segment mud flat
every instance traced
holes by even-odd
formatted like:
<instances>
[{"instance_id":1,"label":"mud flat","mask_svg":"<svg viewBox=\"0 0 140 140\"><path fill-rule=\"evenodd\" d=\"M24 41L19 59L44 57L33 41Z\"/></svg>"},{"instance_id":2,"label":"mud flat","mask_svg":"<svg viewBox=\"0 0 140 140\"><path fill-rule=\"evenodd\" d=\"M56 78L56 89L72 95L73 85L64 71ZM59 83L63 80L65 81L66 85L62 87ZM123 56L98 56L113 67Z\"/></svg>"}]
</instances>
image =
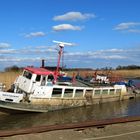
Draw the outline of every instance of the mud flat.
<instances>
[{"instance_id":1,"label":"mud flat","mask_svg":"<svg viewBox=\"0 0 140 140\"><path fill-rule=\"evenodd\" d=\"M107 126L100 127L98 128L94 127L79 129L74 129L62 130L47 132L42 133L38 133L23 135L19 135L8 137L1 137L0 139L5 140L47 140L85 140L119 140L139 140L140 136L140 121L136 122L132 122L120 124L107 125Z\"/></svg>"}]
</instances>

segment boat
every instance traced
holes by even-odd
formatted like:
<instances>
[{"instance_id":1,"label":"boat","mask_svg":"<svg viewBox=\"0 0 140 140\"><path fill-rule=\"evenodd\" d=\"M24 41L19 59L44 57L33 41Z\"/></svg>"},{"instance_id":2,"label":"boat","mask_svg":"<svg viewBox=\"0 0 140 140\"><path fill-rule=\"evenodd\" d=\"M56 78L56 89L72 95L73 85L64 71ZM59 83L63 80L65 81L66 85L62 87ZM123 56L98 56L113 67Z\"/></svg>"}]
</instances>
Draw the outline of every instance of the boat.
<instances>
[{"instance_id":1,"label":"boat","mask_svg":"<svg viewBox=\"0 0 140 140\"><path fill-rule=\"evenodd\" d=\"M8 113L15 113L36 112L45 112L63 109L84 106L92 105L107 102L124 100L125 99L135 98L135 94L131 91L128 92L128 90L125 84L115 84L111 86L101 86L95 87L76 85L77 84L71 82L67 83L66 82L62 83L57 81L59 74L59 69L60 61L64 45L68 45L67 43L59 42L59 46L60 48L58 60L57 67L56 71L50 71L46 69L43 68L29 67L24 68L23 73L19 76L17 78L13 84L11 90L11 92L1 91L0 92L0 111Z\"/></svg>"}]
</instances>

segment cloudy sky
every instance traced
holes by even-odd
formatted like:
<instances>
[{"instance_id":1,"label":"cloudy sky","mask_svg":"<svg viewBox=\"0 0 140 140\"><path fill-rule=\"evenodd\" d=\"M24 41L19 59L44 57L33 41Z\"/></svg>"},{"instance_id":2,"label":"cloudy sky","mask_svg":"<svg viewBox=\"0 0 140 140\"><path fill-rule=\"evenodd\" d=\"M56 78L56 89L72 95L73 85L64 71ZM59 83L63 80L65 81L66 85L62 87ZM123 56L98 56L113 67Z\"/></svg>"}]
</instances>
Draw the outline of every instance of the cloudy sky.
<instances>
[{"instance_id":1,"label":"cloudy sky","mask_svg":"<svg viewBox=\"0 0 140 140\"><path fill-rule=\"evenodd\" d=\"M67 42L74 43L75 45L71 47L67 45L64 49L64 64L68 67L86 67L90 68L115 67L119 65L140 65L140 15L140 0L0 0L0 66L0 70L10 66L15 65L24 67L29 65L40 66L41 62L41 58L46 60L46 65L51 66L56 65L57 61L57 57L58 51L56 44L51 41L55 40Z\"/></svg>"}]
</instances>

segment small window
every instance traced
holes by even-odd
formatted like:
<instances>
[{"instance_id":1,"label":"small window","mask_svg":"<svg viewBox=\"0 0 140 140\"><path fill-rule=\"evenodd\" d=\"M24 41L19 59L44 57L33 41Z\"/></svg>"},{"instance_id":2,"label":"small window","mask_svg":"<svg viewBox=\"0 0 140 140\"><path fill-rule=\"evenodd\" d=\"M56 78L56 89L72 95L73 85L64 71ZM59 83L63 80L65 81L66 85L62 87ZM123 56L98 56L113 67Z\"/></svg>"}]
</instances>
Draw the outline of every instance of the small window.
<instances>
[{"instance_id":1,"label":"small window","mask_svg":"<svg viewBox=\"0 0 140 140\"><path fill-rule=\"evenodd\" d=\"M28 74L27 78L30 79L32 78L32 73L28 73Z\"/></svg>"},{"instance_id":2,"label":"small window","mask_svg":"<svg viewBox=\"0 0 140 140\"><path fill-rule=\"evenodd\" d=\"M46 77L42 76L44 77L42 77L41 86L44 86L46 83Z\"/></svg>"},{"instance_id":3,"label":"small window","mask_svg":"<svg viewBox=\"0 0 140 140\"><path fill-rule=\"evenodd\" d=\"M38 81L39 82L41 78L41 75L37 75L36 77L36 81Z\"/></svg>"},{"instance_id":4,"label":"small window","mask_svg":"<svg viewBox=\"0 0 140 140\"><path fill-rule=\"evenodd\" d=\"M101 90L95 90L94 93L96 95L100 95Z\"/></svg>"},{"instance_id":5,"label":"small window","mask_svg":"<svg viewBox=\"0 0 140 140\"><path fill-rule=\"evenodd\" d=\"M108 90L104 89L103 91L102 89L102 94L108 94Z\"/></svg>"},{"instance_id":6,"label":"small window","mask_svg":"<svg viewBox=\"0 0 140 140\"><path fill-rule=\"evenodd\" d=\"M73 89L65 89L64 96L65 97L72 97L73 95Z\"/></svg>"},{"instance_id":7,"label":"small window","mask_svg":"<svg viewBox=\"0 0 140 140\"><path fill-rule=\"evenodd\" d=\"M32 73L28 72L29 71L24 71L23 76L27 78L27 79L31 79L32 77Z\"/></svg>"},{"instance_id":8,"label":"small window","mask_svg":"<svg viewBox=\"0 0 140 140\"><path fill-rule=\"evenodd\" d=\"M24 71L23 76L26 77L27 73L27 71Z\"/></svg>"},{"instance_id":9,"label":"small window","mask_svg":"<svg viewBox=\"0 0 140 140\"><path fill-rule=\"evenodd\" d=\"M110 90L109 94L112 95L114 95L115 91L115 89L110 89Z\"/></svg>"},{"instance_id":10,"label":"small window","mask_svg":"<svg viewBox=\"0 0 140 140\"><path fill-rule=\"evenodd\" d=\"M59 97L60 98L62 94L62 88L53 88L52 97Z\"/></svg>"},{"instance_id":11,"label":"small window","mask_svg":"<svg viewBox=\"0 0 140 140\"><path fill-rule=\"evenodd\" d=\"M76 89L75 93L75 97L83 97L83 89Z\"/></svg>"},{"instance_id":12,"label":"small window","mask_svg":"<svg viewBox=\"0 0 140 140\"><path fill-rule=\"evenodd\" d=\"M48 75L48 77L47 81L53 81L54 80L54 76L52 75Z\"/></svg>"}]
</instances>

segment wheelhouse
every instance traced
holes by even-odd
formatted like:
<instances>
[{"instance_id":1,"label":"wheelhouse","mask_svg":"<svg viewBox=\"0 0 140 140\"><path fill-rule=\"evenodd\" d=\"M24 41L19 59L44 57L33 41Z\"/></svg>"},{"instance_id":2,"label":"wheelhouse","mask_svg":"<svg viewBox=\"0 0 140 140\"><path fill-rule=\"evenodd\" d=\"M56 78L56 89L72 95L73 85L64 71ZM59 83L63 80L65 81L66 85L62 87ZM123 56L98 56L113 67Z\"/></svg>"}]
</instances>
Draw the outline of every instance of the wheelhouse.
<instances>
[{"instance_id":1,"label":"wheelhouse","mask_svg":"<svg viewBox=\"0 0 140 140\"><path fill-rule=\"evenodd\" d=\"M33 79L35 83L36 82L39 82L41 84L42 83L47 84L47 82L52 82L54 79L54 72L48 70L43 68L36 68L32 67L28 67L24 69L23 73L23 77L26 77L28 79Z\"/></svg>"},{"instance_id":2,"label":"wheelhouse","mask_svg":"<svg viewBox=\"0 0 140 140\"><path fill-rule=\"evenodd\" d=\"M45 86L52 85L55 78L54 72L47 70L43 68L27 67L23 70L23 71L22 75L18 77L17 81L15 82L18 83L18 88L28 93L32 92L37 86Z\"/></svg>"}]
</instances>

